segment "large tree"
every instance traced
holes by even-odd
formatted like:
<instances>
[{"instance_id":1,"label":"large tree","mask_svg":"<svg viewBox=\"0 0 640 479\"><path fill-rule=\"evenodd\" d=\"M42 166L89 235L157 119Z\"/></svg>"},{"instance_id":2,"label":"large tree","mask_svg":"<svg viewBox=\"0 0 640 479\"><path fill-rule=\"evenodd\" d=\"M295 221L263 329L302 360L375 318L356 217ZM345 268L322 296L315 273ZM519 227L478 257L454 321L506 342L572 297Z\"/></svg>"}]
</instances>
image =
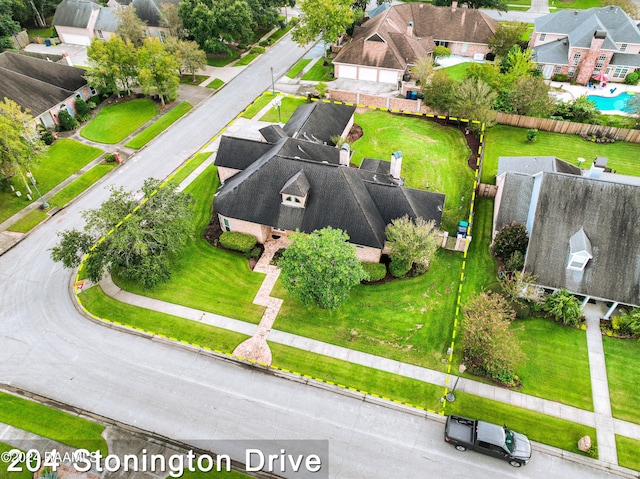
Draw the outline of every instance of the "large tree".
<instances>
[{"instance_id":1,"label":"large tree","mask_svg":"<svg viewBox=\"0 0 640 479\"><path fill-rule=\"evenodd\" d=\"M20 26L14 19L12 15L12 0L0 0L0 51L15 48L10 37L20 31Z\"/></svg>"},{"instance_id":2,"label":"large tree","mask_svg":"<svg viewBox=\"0 0 640 479\"><path fill-rule=\"evenodd\" d=\"M0 180L11 177L16 173L22 176L22 170L29 170L30 166L36 163L46 147L36 134L33 117L27 112L23 111L19 105L13 101L6 98L0 103Z\"/></svg>"},{"instance_id":3,"label":"large tree","mask_svg":"<svg viewBox=\"0 0 640 479\"><path fill-rule=\"evenodd\" d=\"M171 101L177 97L177 92L179 84L179 72L178 74L179 62L175 57L169 54L163 44L156 38L147 38L137 52L138 62L138 80L143 92L148 95L157 93L163 105L165 104L165 98Z\"/></svg>"},{"instance_id":4,"label":"large tree","mask_svg":"<svg viewBox=\"0 0 640 479\"><path fill-rule=\"evenodd\" d=\"M451 113L455 116L477 120L490 126L495 122L496 114L492 108L497 95L483 80L465 79L459 84L455 85L452 94L452 102ZM473 124L471 127L476 128Z\"/></svg>"},{"instance_id":5,"label":"large tree","mask_svg":"<svg viewBox=\"0 0 640 479\"><path fill-rule=\"evenodd\" d=\"M179 14L178 6L176 4L168 3L163 3L161 7L160 22L160 26L166 29L170 37L183 38L186 34L186 32L181 18Z\"/></svg>"},{"instance_id":6,"label":"large tree","mask_svg":"<svg viewBox=\"0 0 640 479\"><path fill-rule=\"evenodd\" d=\"M88 278L96 283L107 273L116 272L123 277L139 283L146 288L168 281L171 273L172 257L183 248L193 231L192 220L191 197L169 185L160 188L160 180L146 179L141 191L148 200L136 210L138 203L135 193L113 188L110 197L98 209L84 211L82 215L86 222L85 231L67 230L59 233L60 241L51 251L51 258L69 268L78 267L84 254L89 254L85 264Z\"/></svg>"},{"instance_id":7,"label":"large tree","mask_svg":"<svg viewBox=\"0 0 640 479\"><path fill-rule=\"evenodd\" d=\"M206 53L225 53L229 51L228 42L246 42L252 37L253 16L248 4L245 0L182 0L179 6L179 13L185 27L191 36Z\"/></svg>"},{"instance_id":8,"label":"large tree","mask_svg":"<svg viewBox=\"0 0 640 479\"><path fill-rule=\"evenodd\" d=\"M527 116L540 117L545 117L554 111L555 107L555 102L549 95L549 86L542 77L534 76L522 76L516 80L512 87L506 92L505 111Z\"/></svg>"},{"instance_id":9,"label":"large tree","mask_svg":"<svg viewBox=\"0 0 640 479\"><path fill-rule=\"evenodd\" d=\"M438 113L448 115L452 104L452 94L456 81L450 77L446 71L442 70L437 70L432 77L430 82L426 85L421 85L421 89L424 94L424 103Z\"/></svg>"},{"instance_id":10,"label":"large tree","mask_svg":"<svg viewBox=\"0 0 640 479\"><path fill-rule=\"evenodd\" d=\"M302 0L299 4L300 9L303 14L300 21L293 30L292 37L297 43L303 47L320 37L325 44L324 52L326 57L327 44L334 44L354 21L354 14L352 9L350 0Z\"/></svg>"},{"instance_id":11,"label":"large tree","mask_svg":"<svg viewBox=\"0 0 640 479\"><path fill-rule=\"evenodd\" d=\"M406 215L393 221L386 228L385 232L386 236L386 241L385 246L388 250L388 254L392 261L399 261L412 265L416 265L416 272L421 275L428 270L431 261L437 252L439 244L439 231L435 226L434 221L427 221L423 218L419 217L414 221Z\"/></svg>"},{"instance_id":12,"label":"large tree","mask_svg":"<svg viewBox=\"0 0 640 479\"><path fill-rule=\"evenodd\" d=\"M435 67L433 58L430 56L426 56L416 60L414 65L411 69L411 74L420 82L420 86L423 87L429 84L435 72Z\"/></svg>"},{"instance_id":13,"label":"large tree","mask_svg":"<svg viewBox=\"0 0 640 479\"><path fill-rule=\"evenodd\" d=\"M104 93L114 93L119 95L122 90L128 95L136 82L138 71L138 63L135 47L131 41L125 41L118 37L113 37L107 41L93 39L91 45L87 50L89 65L85 77L90 85Z\"/></svg>"},{"instance_id":14,"label":"large tree","mask_svg":"<svg viewBox=\"0 0 640 479\"><path fill-rule=\"evenodd\" d=\"M192 75L193 81L195 81L196 72L205 68L207 64L206 53L200 49L197 43L193 41L180 40L175 37L169 37L163 42L168 53L175 55L179 63L179 72L181 75L186 72Z\"/></svg>"},{"instance_id":15,"label":"large tree","mask_svg":"<svg viewBox=\"0 0 640 479\"><path fill-rule=\"evenodd\" d=\"M515 312L510 308L508 303L501 295L489 293L473 294L464 306L465 317L462 326L462 337L463 361L472 373L488 376L504 384L510 385L514 382L515 369L525 358L520 342L513 334L509 324L515 319Z\"/></svg>"},{"instance_id":16,"label":"large tree","mask_svg":"<svg viewBox=\"0 0 640 479\"><path fill-rule=\"evenodd\" d=\"M282 4L282 0L246 0L252 13L253 23L253 27L259 26L266 29L270 29L278 24L279 8Z\"/></svg>"},{"instance_id":17,"label":"large tree","mask_svg":"<svg viewBox=\"0 0 640 479\"><path fill-rule=\"evenodd\" d=\"M506 22L498 26L493 36L489 39L488 44L492 52L499 58L504 58L512 47L519 44L523 41L523 37L527 31L528 27L525 22Z\"/></svg>"},{"instance_id":18,"label":"large tree","mask_svg":"<svg viewBox=\"0 0 640 479\"><path fill-rule=\"evenodd\" d=\"M136 47L140 47L147 36L147 23L139 18L133 5L129 5L118 10L117 9L116 15L119 21L115 34L126 41L131 41Z\"/></svg>"},{"instance_id":19,"label":"large tree","mask_svg":"<svg viewBox=\"0 0 640 479\"><path fill-rule=\"evenodd\" d=\"M281 275L285 288L294 296L305 304L316 304L322 308L331 309L336 308L348 300L351 289L367 277L357 256L355 246L347 242L349 238L347 234L340 230L329 227L308 234L297 233L292 236L292 243L285 251L278 264L282 271Z\"/></svg>"}]
</instances>

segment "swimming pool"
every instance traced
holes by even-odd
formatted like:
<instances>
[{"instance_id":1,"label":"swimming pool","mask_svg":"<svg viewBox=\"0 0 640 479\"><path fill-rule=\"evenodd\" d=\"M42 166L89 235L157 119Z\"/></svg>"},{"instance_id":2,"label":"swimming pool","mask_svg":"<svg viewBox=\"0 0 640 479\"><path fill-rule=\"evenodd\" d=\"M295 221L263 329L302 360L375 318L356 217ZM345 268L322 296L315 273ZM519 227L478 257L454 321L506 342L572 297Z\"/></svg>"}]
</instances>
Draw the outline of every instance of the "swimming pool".
<instances>
[{"instance_id":1,"label":"swimming pool","mask_svg":"<svg viewBox=\"0 0 640 479\"><path fill-rule=\"evenodd\" d=\"M597 109L601 111L613 111L615 110L628 113L632 110L628 107L627 102L632 95L626 92L618 95L614 97L605 97L593 95L588 95L587 98L595 103Z\"/></svg>"}]
</instances>

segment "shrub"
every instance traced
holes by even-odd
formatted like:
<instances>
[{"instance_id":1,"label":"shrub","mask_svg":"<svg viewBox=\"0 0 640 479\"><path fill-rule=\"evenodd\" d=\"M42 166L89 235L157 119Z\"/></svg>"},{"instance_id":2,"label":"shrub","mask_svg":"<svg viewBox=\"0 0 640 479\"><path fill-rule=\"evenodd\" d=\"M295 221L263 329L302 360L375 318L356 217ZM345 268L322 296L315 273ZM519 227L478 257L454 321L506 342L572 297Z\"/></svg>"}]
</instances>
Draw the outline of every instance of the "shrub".
<instances>
[{"instance_id":1,"label":"shrub","mask_svg":"<svg viewBox=\"0 0 640 479\"><path fill-rule=\"evenodd\" d=\"M292 17L289 21L289 25L292 26L294 26L298 24L299 20L300 19L296 17Z\"/></svg>"},{"instance_id":2,"label":"shrub","mask_svg":"<svg viewBox=\"0 0 640 479\"><path fill-rule=\"evenodd\" d=\"M260 54L265 53L265 48L261 46L255 46L251 48L251 53Z\"/></svg>"},{"instance_id":3,"label":"shrub","mask_svg":"<svg viewBox=\"0 0 640 479\"><path fill-rule=\"evenodd\" d=\"M508 260L512 256L514 252L518 251L524 255L528 245L528 235L525 224L513 223L503 226L497 234L491 247L491 251L493 255L504 260Z\"/></svg>"},{"instance_id":4,"label":"shrub","mask_svg":"<svg viewBox=\"0 0 640 479\"><path fill-rule=\"evenodd\" d=\"M640 308L636 308L630 311L624 309L621 316L614 316L611 321L612 328L620 335L635 337L640 337Z\"/></svg>"},{"instance_id":5,"label":"shrub","mask_svg":"<svg viewBox=\"0 0 640 479\"><path fill-rule=\"evenodd\" d=\"M412 265L411 263L399 258L396 258L391 261L389 265L389 271L391 275L397 278L401 278L405 276L409 271Z\"/></svg>"},{"instance_id":6,"label":"shrub","mask_svg":"<svg viewBox=\"0 0 640 479\"><path fill-rule=\"evenodd\" d=\"M387 271L385 265L381 263L362 262L362 266L365 272L368 276L368 282L374 282L382 280L386 275Z\"/></svg>"},{"instance_id":7,"label":"shrub","mask_svg":"<svg viewBox=\"0 0 640 479\"><path fill-rule=\"evenodd\" d=\"M511 302L511 306L515 313L516 318L521 319L525 319L531 317L533 312L531 306L529 302L523 299L518 299Z\"/></svg>"},{"instance_id":8,"label":"shrub","mask_svg":"<svg viewBox=\"0 0 640 479\"><path fill-rule=\"evenodd\" d=\"M567 74L557 74L553 76L553 81L560 82L568 82L569 78Z\"/></svg>"},{"instance_id":9,"label":"shrub","mask_svg":"<svg viewBox=\"0 0 640 479\"><path fill-rule=\"evenodd\" d=\"M527 141L531 143L536 143L539 132L538 129L532 128L527 130Z\"/></svg>"},{"instance_id":10,"label":"shrub","mask_svg":"<svg viewBox=\"0 0 640 479\"><path fill-rule=\"evenodd\" d=\"M247 258L259 259L262 253L262 249L260 247L256 245L249 252L245 254Z\"/></svg>"},{"instance_id":11,"label":"shrub","mask_svg":"<svg viewBox=\"0 0 640 479\"><path fill-rule=\"evenodd\" d=\"M74 130L78 127L78 123L76 119L72 117L66 109L62 109L58 114L59 128L62 131L69 131Z\"/></svg>"},{"instance_id":12,"label":"shrub","mask_svg":"<svg viewBox=\"0 0 640 479\"><path fill-rule=\"evenodd\" d=\"M564 289L560 289L545 297L543 305L543 309L558 321L565 325L574 327L578 327L582 316L581 305L577 298Z\"/></svg>"},{"instance_id":13,"label":"shrub","mask_svg":"<svg viewBox=\"0 0 640 479\"><path fill-rule=\"evenodd\" d=\"M219 239L222 246L227 249L241 252L247 254L253 249L257 242L257 239L252 235L239 232L226 231L221 234Z\"/></svg>"},{"instance_id":14,"label":"shrub","mask_svg":"<svg viewBox=\"0 0 640 479\"><path fill-rule=\"evenodd\" d=\"M264 47L265 47L269 46L270 42L268 39L266 40L262 40L259 42L259 46Z\"/></svg>"},{"instance_id":15,"label":"shrub","mask_svg":"<svg viewBox=\"0 0 640 479\"><path fill-rule=\"evenodd\" d=\"M91 100L87 102L87 105L91 111L97 107L97 105L94 100Z\"/></svg>"},{"instance_id":16,"label":"shrub","mask_svg":"<svg viewBox=\"0 0 640 479\"><path fill-rule=\"evenodd\" d=\"M507 261L505 262L504 267L506 271L512 272L521 271L524 266L524 256L521 251L514 251Z\"/></svg>"},{"instance_id":17,"label":"shrub","mask_svg":"<svg viewBox=\"0 0 640 479\"><path fill-rule=\"evenodd\" d=\"M51 130L41 125L38 128L38 132L41 140L47 145L51 145L55 140L55 136L53 134Z\"/></svg>"},{"instance_id":18,"label":"shrub","mask_svg":"<svg viewBox=\"0 0 640 479\"><path fill-rule=\"evenodd\" d=\"M238 49L243 51L247 49L248 48L247 44L241 43L240 42L237 46Z\"/></svg>"},{"instance_id":19,"label":"shrub","mask_svg":"<svg viewBox=\"0 0 640 479\"><path fill-rule=\"evenodd\" d=\"M112 163L116 161L116 158L114 154L113 153L109 153L105 155L104 160L107 163Z\"/></svg>"},{"instance_id":20,"label":"shrub","mask_svg":"<svg viewBox=\"0 0 640 479\"><path fill-rule=\"evenodd\" d=\"M640 73L636 71L633 71L626 76L624 82L626 84L633 85L637 85L640 79Z\"/></svg>"},{"instance_id":21,"label":"shrub","mask_svg":"<svg viewBox=\"0 0 640 479\"><path fill-rule=\"evenodd\" d=\"M76 118L80 121L87 121L90 117L90 109L86 101L80 97L75 100Z\"/></svg>"}]
</instances>

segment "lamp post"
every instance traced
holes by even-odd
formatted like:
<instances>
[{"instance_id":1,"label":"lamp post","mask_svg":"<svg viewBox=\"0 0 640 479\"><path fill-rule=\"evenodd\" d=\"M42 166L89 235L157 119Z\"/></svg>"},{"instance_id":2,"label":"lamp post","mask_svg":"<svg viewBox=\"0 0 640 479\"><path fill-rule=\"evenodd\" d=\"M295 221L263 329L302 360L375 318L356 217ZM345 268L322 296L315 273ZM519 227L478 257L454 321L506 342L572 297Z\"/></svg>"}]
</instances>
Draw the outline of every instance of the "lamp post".
<instances>
[{"instance_id":1,"label":"lamp post","mask_svg":"<svg viewBox=\"0 0 640 479\"><path fill-rule=\"evenodd\" d=\"M445 397L448 402L454 402L455 400L455 395L454 393L461 375L466 369L466 367L464 364L460 364L459 368L459 372L456 378L456 380L452 389L451 390Z\"/></svg>"},{"instance_id":2,"label":"lamp post","mask_svg":"<svg viewBox=\"0 0 640 479\"><path fill-rule=\"evenodd\" d=\"M26 171L26 175L30 180L34 188L38 194L42 202L41 209L47 209L49 206L45 199L37 187L35 179L30 171Z\"/></svg>"}]
</instances>

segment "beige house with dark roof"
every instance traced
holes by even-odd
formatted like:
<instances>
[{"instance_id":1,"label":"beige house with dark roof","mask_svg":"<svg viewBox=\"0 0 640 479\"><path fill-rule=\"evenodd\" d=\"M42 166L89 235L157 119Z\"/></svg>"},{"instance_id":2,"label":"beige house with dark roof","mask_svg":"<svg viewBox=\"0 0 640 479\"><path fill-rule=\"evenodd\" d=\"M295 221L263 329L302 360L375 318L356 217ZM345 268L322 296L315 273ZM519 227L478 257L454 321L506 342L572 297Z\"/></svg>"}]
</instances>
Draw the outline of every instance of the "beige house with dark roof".
<instances>
[{"instance_id":1,"label":"beige house with dark roof","mask_svg":"<svg viewBox=\"0 0 640 479\"><path fill-rule=\"evenodd\" d=\"M451 7L439 7L428 4L416 3L409 3L392 6L373 17L355 30L352 41L342 48L334 60L335 77L397 84L417 59L430 55L436 47L440 45L449 48L452 54L468 57L489 54L488 40L494 35L498 23L478 10L458 7L455 0Z\"/></svg>"}]
</instances>

